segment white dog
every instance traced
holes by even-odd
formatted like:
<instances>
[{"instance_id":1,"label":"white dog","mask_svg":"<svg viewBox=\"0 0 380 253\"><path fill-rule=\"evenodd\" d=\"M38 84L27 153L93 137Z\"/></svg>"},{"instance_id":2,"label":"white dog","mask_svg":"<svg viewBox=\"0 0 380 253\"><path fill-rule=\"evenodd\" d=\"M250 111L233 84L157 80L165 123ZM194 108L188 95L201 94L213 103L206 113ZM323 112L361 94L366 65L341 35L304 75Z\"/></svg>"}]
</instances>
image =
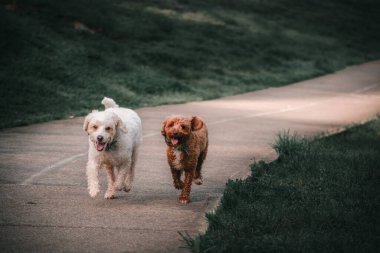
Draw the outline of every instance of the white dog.
<instances>
[{"instance_id":1,"label":"white dog","mask_svg":"<svg viewBox=\"0 0 380 253\"><path fill-rule=\"evenodd\" d=\"M88 189L91 197L95 197L99 192L99 181L98 177L99 169L105 168L107 172L108 187L104 197L107 199L111 199L115 197L115 191L119 191L123 190L126 192L130 191L134 177L134 169L137 158L138 148L142 141L142 130L141 121L137 113L132 110L124 108L120 108L113 99L105 97L101 102L105 107L105 111L94 111L85 117L83 128L89 135L89 145L87 169Z\"/></svg>"}]
</instances>

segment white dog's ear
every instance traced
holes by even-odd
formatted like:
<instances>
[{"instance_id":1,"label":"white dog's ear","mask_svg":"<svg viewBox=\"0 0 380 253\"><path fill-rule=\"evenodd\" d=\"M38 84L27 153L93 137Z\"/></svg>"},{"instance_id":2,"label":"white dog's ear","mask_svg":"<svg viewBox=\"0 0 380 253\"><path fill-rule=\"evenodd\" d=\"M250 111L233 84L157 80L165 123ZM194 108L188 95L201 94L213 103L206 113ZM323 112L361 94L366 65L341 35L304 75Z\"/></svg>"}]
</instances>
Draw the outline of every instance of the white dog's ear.
<instances>
[{"instance_id":1,"label":"white dog's ear","mask_svg":"<svg viewBox=\"0 0 380 253\"><path fill-rule=\"evenodd\" d=\"M120 118L119 121L117 125L117 126L122 132L127 133L127 129L125 125L121 120Z\"/></svg>"},{"instance_id":2,"label":"white dog's ear","mask_svg":"<svg viewBox=\"0 0 380 253\"><path fill-rule=\"evenodd\" d=\"M192 129L192 131L196 131L202 128L203 126L203 122L199 117L195 116L190 116L191 125Z\"/></svg>"},{"instance_id":3,"label":"white dog's ear","mask_svg":"<svg viewBox=\"0 0 380 253\"><path fill-rule=\"evenodd\" d=\"M125 125L118 115L115 113L113 113L113 119L115 126L115 128L119 128L122 132L127 133L127 129Z\"/></svg>"},{"instance_id":4,"label":"white dog's ear","mask_svg":"<svg viewBox=\"0 0 380 253\"><path fill-rule=\"evenodd\" d=\"M92 119L94 115L94 113L98 112L98 110L94 110L89 114L87 115L84 121L83 128L83 130L87 132L88 127L89 123Z\"/></svg>"},{"instance_id":5,"label":"white dog's ear","mask_svg":"<svg viewBox=\"0 0 380 253\"><path fill-rule=\"evenodd\" d=\"M89 113L91 114L88 114L85 118L83 126L83 130L87 132L88 127L89 123L93 117L93 113Z\"/></svg>"}]
</instances>

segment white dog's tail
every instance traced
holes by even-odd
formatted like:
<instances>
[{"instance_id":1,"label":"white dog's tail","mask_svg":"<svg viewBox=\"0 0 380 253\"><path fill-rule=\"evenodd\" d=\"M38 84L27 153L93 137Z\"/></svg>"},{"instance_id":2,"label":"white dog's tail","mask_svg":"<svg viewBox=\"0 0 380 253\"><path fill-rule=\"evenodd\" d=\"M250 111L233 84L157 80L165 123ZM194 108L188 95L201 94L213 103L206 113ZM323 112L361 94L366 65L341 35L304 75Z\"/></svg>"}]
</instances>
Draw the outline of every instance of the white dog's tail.
<instances>
[{"instance_id":1,"label":"white dog's tail","mask_svg":"<svg viewBox=\"0 0 380 253\"><path fill-rule=\"evenodd\" d=\"M105 97L104 97L101 103L102 104L105 106L105 109L112 108L116 108L120 106L117 104L116 103L113 99Z\"/></svg>"}]
</instances>

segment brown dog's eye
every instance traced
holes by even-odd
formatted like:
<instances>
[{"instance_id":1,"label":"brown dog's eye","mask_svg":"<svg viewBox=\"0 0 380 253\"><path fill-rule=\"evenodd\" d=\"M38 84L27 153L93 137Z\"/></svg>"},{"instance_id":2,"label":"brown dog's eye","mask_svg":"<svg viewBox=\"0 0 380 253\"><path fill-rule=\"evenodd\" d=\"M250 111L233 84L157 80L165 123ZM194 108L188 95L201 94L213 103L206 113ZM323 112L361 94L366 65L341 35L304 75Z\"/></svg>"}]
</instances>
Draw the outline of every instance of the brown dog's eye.
<instances>
[{"instance_id":1,"label":"brown dog's eye","mask_svg":"<svg viewBox=\"0 0 380 253\"><path fill-rule=\"evenodd\" d=\"M175 124L172 122L167 126L171 127Z\"/></svg>"}]
</instances>

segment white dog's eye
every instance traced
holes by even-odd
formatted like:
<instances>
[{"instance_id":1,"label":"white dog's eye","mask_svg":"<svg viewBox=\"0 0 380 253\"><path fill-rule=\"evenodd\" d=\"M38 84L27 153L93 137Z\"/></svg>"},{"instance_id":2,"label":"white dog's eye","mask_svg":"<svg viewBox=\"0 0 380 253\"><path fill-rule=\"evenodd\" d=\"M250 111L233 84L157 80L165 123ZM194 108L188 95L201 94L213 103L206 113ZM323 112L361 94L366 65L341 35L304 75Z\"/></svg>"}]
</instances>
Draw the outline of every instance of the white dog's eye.
<instances>
[{"instance_id":1,"label":"white dog's eye","mask_svg":"<svg viewBox=\"0 0 380 253\"><path fill-rule=\"evenodd\" d=\"M95 130L99 127L96 125L91 126L94 128L92 129L96 129Z\"/></svg>"},{"instance_id":2,"label":"white dog's eye","mask_svg":"<svg viewBox=\"0 0 380 253\"><path fill-rule=\"evenodd\" d=\"M111 127L106 127L105 129L106 131L110 131L111 129Z\"/></svg>"}]
</instances>

